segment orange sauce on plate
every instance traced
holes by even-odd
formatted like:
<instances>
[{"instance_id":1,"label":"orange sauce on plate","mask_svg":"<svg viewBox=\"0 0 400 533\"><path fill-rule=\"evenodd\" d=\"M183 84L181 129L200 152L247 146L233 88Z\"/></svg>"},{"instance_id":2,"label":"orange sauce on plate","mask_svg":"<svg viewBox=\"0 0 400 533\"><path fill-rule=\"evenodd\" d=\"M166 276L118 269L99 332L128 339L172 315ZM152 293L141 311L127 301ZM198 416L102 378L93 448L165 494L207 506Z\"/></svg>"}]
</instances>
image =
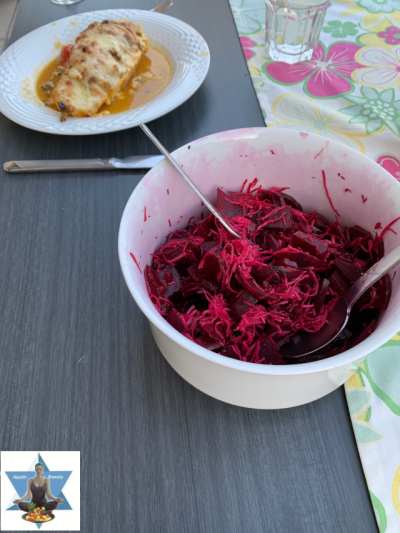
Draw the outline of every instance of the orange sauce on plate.
<instances>
[{"instance_id":1,"label":"orange sauce on plate","mask_svg":"<svg viewBox=\"0 0 400 533\"><path fill-rule=\"evenodd\" d=\"M150 45L149 49L140 61L133 77L126 85L116 96L110 104L104 104L96 115L114 114L126 111L143 105L152 100L162 92L172 79L173 71L172 61L164 50L158 46ZM36 81L36 92L39 99L47 106L48 95L42 87L45 83L51 81L56 70L60 63L60 57L58 56L45 65L39 74Z\"/></svg>"}]
</instances>

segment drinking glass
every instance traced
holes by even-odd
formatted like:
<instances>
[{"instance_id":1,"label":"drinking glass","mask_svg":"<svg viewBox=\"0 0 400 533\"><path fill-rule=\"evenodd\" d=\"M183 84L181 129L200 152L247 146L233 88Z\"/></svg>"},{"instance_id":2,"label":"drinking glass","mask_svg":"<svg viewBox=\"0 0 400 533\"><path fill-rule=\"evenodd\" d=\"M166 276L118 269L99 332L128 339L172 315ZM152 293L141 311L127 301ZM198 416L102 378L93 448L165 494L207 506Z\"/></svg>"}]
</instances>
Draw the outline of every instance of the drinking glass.
<instances>
[{"instance_id":1,"label":"drinking glass","mask_svg":"<svg viewBox=\"0 0 400 533\"><path fill-rule=\"evenodd\" d=\"M314 49L317 44L327 9L330 4L330 0L266 0L266 44L269 55L273 60L286 62L291 64L311 59Z\"/></svg>"},{"instance_id":2,"label":"drinking glass","mask_svg":"<svg viewBox=\"0 0 400 533\"><path fill-rule=\"evenodd\" d=\"M51 0L51 2L57 5L72 5L77 3L83 0Z\"/></svg>"}]
</instances>

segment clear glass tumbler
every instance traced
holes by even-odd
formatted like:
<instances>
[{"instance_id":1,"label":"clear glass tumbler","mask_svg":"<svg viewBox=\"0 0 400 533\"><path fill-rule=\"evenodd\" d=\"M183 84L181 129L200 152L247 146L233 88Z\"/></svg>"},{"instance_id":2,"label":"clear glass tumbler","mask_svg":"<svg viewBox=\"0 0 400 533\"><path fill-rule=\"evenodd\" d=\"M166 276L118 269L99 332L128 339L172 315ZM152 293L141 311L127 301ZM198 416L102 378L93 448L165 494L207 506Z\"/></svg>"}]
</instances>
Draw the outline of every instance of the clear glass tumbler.
<instances>
[{"instance_id":1,"label":"clear glass tumbler","mask_svg":"<svg viewBox=\"0 0 400 533\"><path fill-rule=\"evenodd\" d=\"M311 59L315 47L318 41L320 33L325 17L326 11L330 4L330 0L266 0L266 41L267 51L272 60L281 61L291 64Z\"/></svg>"},{"instance_id":2,"label":"clear glass tumbler","mask_svg":"<svg viewBox=\"0 0 400 533\"><path fill-rule=\"evenodd\" d=\"M51 0L52 3L58 5L72 5L82 1L83 0Z\"/></svg>"}]
</instances>

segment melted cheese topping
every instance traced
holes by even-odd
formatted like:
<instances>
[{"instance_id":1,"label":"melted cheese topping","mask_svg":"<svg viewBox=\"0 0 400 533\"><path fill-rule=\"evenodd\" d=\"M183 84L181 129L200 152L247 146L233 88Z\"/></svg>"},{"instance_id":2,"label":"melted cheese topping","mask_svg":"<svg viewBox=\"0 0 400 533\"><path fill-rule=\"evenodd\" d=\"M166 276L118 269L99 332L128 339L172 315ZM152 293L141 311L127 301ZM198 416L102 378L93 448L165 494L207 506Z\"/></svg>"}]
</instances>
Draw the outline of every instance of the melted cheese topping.
<instances>
[{"instance_id":1,"label":"melted cheese topping","mask_svg":"<svg viewBox=\"0 0 400 533\"><path fill-rule=\"evenodd\" d=\"M166 87L172 79L173 71L173 65L166 51L150 43L148 51L144 54L137 67L134 75L124 87L116 94L111 103L104 103L95 115L103 115L124 112L143 105L157 97ZM57 69L60 65L60 58L56 57L51 61L40 71L36 81L36 93L38 98L46 105L56 110L58 108L53 104L49 104L49 93L43 88L57 76Z\"/></svg>"},{"instance_id":2,"label":"melted cheese topping","mask_svg":"<svg viewBox=\"0 0 400 533\"><path fill-rule=\"evenodd\" d=\"M63 67L56 72L46 90L47 96L47 104L61 111L64 116L91 116L99 112L102 106L111 104L115 98L133 76L144 54L148 48L148 40L139 26L129 21L103 21L90 24L87 29L79 34Z\"/></svg>"}]
</instances>

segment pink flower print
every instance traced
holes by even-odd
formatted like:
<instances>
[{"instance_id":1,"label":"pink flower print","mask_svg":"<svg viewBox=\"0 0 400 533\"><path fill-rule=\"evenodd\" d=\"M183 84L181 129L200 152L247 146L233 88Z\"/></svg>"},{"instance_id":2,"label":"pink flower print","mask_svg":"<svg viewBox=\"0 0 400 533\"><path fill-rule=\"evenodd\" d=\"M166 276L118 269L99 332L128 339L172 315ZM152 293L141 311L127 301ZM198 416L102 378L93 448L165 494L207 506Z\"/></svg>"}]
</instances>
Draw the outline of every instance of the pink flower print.
<instances>
[{"instance_id":1,"label":"pink flower print","mask_svg":"<svg viewBox=\"0 0 400 533\"><path fill-rule=\"evenodd\" d=\"M243 50L244 56L245 54L246 59L248 59L252 58L255 54L255 52L251 49L257 45L257 43L251 39L247 37L240 37L240 42Z\"/></svg>"},{"instance_id":2,"label":"pink flower print","mask_svg":"<svg viewBox=\"0 0 400 533\"><path fill-rule=\"evenodd\" d=\"M360 47L353 43L345 42L334 43L326 52L321 42L315 49L311 60L295 64L289 64L282 62L272 62L266 66L266 73L275 81L286 84L294 84L304 81L304 87L305 91L316 97L327 97L336 96L351 91L353 86L351 79L351 75L353 71L361 66L356 61L354 57Z\"/></svg>"},{"instance_id":3,"label":"pink flower print","mask_svg":"<svg viewBox=\"0 0 400 533\"><path fill-rule=\"evenodd\" d=\"M381 155L377 160L378 163L386 170L391 174L399 181L400 181L400 160L397 158L391 155Z\"/></svg>"},{"instance_id":4,"label":"pink flower print","mask_svg":"<svg viewBox=\"0 0 400 533\"><path fill-rule=\"evenodd\" d=\"M385 43L392 45L396 45L400 44L400 27L393 26L389 26L383 31L378 33L377 35L383 39Z\"/></svg>"}]
</instances>

